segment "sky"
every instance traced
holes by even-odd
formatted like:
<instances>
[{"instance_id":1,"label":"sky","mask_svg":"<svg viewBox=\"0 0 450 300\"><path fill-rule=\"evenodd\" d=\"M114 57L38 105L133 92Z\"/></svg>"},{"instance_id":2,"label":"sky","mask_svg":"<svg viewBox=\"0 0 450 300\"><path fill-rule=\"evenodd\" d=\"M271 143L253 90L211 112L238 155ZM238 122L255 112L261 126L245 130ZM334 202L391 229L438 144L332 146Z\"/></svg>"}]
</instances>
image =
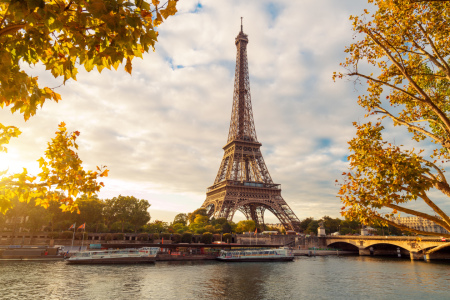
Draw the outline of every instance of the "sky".
<instances>
[{"instance_id":1,"label":"sky","mask_svg":"<svg viewBox=\"0 0 450 300\"><path fill-rule=\"evenodd\" d=\"M367 1L345 0L299 0L295 1L237 0L179 0L177 7L179 12L160 25L156 50L134 60L131 77L121 66L118 71L87 72L79 68L78 80L69 82L57 89L63 100L58 103L48 102L26 123L20 114L11 114L8 109L0 110L2 124L18 126L23 134L8 145L8 154L0 153L0 168L20 172L23 166L31 173L38 173L37 159L42 156L59 123L64 121L69 131L80 131L79 154L86 168L93 169L98 165L106 165L110 171L99 197L103 199L124 195L147 200L151 205L149 211L153 220L172 221L175 214L191 212L201 206L206 197L206 188L213 184L223 156L223 147L227 140L232 104L236 49L234 40L240 29L240 17L243 17L244 31L249 37L248 55L253 111L257 135L266 164L275 183L281 184L282 196L300 219L311 217L318 219L325 215L339 217L341 204L337 195L338 187L335 182L347 169L348 141L356 134L351 122L363 120L364 112L355 102L365 88L346 80L332 81L333 71L342 71L338 63L345 61L344 49L354 41L349 16L362 13L368 6ZM35 66L28 71L38 77L42 85L53 87L62 84L39 66ZM265 213L266 224L279 222L269 211ZM242 220L244 215L237 213L234 221Z\"/></svg>"}]
</instances>

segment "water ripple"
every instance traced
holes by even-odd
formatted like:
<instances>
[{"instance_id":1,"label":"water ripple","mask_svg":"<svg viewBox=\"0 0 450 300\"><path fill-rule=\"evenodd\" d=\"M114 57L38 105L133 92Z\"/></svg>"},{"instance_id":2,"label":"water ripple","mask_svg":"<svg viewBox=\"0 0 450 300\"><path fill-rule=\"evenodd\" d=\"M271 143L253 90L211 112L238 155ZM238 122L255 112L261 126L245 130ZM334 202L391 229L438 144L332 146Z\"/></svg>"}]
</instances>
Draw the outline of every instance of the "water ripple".
<instances>
[{"instance_id":1,"label":"water ripple","mask_svg":"<svg viewBox=\"0 0 450 300\"><path fill-rule=\"evenodd\" d=\"M445 289L449 283L448 270L449 264L428 263L405 260L364 257L301 257L290 263L229 263L205 261L195 262L159 262L154 265L67 265L63 262L0 262L0 299L127 299L231 299L235 300L272 299L409 299L449 299Z\"/></svg>"}]
</instances>

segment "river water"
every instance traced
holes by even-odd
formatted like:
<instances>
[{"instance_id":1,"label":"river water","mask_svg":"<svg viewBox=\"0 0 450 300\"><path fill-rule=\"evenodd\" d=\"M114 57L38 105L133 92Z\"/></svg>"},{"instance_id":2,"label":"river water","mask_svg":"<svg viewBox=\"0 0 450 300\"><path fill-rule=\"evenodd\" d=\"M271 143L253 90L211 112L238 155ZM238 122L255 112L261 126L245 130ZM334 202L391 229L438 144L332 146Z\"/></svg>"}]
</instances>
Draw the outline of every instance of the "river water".
<instances>
[{"instance_id":1,"label":"river water","mask_svg":"<svg viewBox=\"0 0 450 300\"><path fill-rule=\"evenodd\" d=\"M450 299L450 264L445 262L434 262L412 261L405 259L354 256L348 257L298 257L292 262L250 263L228 263L212 261L188 262L158 262L152 265L69 265L61 261L47 262L6 261L0 262L0 299L196 299L291 299Z\"/></svg>"}]
</instances>

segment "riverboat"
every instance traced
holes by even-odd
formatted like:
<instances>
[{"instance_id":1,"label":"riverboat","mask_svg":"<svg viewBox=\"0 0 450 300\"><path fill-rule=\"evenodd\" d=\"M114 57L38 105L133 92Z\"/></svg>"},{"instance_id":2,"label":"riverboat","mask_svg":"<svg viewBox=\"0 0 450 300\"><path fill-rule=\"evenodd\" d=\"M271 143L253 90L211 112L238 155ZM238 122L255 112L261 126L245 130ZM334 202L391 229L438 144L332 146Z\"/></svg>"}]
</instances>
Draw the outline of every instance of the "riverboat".
<instances>
[{"instance_id":1,"label":"riverboat","mask_svg":"<svg viewBox=\"0 0 450 300\"><path fill-rule=\"evenodd\" d=\"M137 249L123 249L107 250L85 251L74 253L71 257L66 260L69 264L129 264L150 263L154 263L156 259L156 256L160 248L158 247L144 247Z\"/></svg>"},{"instance_id":2,"label":"riverboat","mask_svg":"<svg viewBox=\"0 0 450 300\"><path fill-rule=\"evenodd\" d=\"M217 259L221 261L228 262L259 262L282 261L292 261L294 258L293 251L285 248L280 248L278 249L265 249L243 250L221 250Z\"/></svg>"}]
</instances>

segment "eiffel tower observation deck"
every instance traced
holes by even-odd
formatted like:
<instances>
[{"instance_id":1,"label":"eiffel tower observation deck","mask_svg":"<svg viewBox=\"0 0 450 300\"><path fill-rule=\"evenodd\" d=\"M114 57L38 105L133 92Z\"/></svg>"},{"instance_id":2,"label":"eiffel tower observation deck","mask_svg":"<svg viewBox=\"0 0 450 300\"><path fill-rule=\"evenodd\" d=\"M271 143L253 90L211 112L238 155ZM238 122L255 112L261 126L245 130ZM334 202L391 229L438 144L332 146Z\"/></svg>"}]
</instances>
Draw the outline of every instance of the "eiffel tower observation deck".
<instances>
[{"instance_id":1,"label":"eiffel tower observation deck","mask_svg":"<svg viewBox=\"0 0 450 300\"><path fill-rule=\"evenodd\" d=\"M237 50L235 76L232 111L231 119L227 143L224 147L224 155L218 172L213 185L207 189L207 196L202 206L207 212L210 217L225 218L229 221L232 220L236 211L241 211L247 219L251 219L255 221L258 227L264 224L264 214L266 209L274 214L284 226L288 230L300 231L300 221L282 197L280 185L273 182L260 150L262 144L258 142L254 123L251 100L247 53L248 36L243 31L243 27L241 22L241 30L235 40Z\"/></svg>"}]
</instances>

